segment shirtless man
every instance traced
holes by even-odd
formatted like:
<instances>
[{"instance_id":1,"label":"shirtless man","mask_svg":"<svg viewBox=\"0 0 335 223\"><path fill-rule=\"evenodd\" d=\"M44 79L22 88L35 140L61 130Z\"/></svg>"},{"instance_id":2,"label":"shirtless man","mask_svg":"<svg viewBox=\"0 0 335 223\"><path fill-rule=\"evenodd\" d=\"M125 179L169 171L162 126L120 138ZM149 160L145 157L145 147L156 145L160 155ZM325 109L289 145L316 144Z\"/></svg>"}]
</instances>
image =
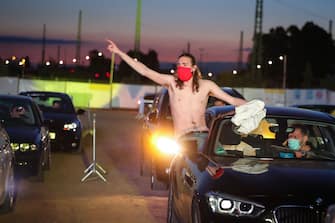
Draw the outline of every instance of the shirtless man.
<instances>
[{"instance_id":1,"label":"shirtless man","mask_svg":"<svg viewBox=\"0 0 335 223\"><path fill-rule=\"evenodd\" d=\"M205 120L205 113L208 97L212 96L236 106L244 104L245 100L233 97L221 90L213 81L201 79L201 74L196 64L195 59L191 54L183 54L178 57L177 66L177 76L159 73L149 68L140 62L135 60L119 49L113 41L107 40L109 44L107 48L110 52L119 55L123 61L124 61L140 74L167 88L170 97L170 106L173 119L175 135L178 138L185 135L201 133L208 131Z\"/></svg>"}]
</instances>

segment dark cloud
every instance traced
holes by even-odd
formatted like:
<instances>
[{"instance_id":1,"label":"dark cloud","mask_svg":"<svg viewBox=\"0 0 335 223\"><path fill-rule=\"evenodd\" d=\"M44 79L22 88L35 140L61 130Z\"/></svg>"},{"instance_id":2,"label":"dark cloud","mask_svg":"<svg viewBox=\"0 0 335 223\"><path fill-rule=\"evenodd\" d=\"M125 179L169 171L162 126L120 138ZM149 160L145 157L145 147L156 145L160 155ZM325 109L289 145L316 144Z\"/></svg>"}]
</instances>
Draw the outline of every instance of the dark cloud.
<instances>
[{"instance_id":1,"label":"dark cloud","mask_svg":"<svg viewBox=\"0 0 335 223\"><path fill-rule=\"evenodd\" d=\"M1 36L0 34L0 43L11 43L30 44L42 44L42 38L27 37L19 36ZM46 38L46 44L59 45L71 45L76 44L76 40L55 39L54 39ZM87 41L86 43L88 43Z\"/></svg>"}]
</instances>

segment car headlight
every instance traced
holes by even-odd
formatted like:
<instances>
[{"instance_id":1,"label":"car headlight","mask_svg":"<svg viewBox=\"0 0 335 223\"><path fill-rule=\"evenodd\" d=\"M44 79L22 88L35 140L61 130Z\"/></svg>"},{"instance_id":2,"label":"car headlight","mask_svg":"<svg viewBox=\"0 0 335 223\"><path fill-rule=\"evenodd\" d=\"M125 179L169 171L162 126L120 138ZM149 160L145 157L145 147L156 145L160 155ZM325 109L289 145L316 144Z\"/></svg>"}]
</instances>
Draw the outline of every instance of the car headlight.
<instances>
[{"instance_id":1,"label":"car headlight","mask_svg":"<svg viewBox=\"0 0 335 223\"><path fill-rule=\"evenodd\" d=\"M37 150L37 146L36 144L28 143L11 143L11 148L12 146L13 151L18 151L18 150L22 152L31 151L35 151Z\"/></svg>"},{"instance_id":2,"label":"car headlight","mask_svg":"<svg viewBox=\"0 0 335 223\"><path fill-rule=\"evenodd\" d=\"M265 207L259 204L257 204L253 202L241 200L236 198L218 193L217 193L212 192L207 194L208 203L211 209L214 213L229 215L238 217L242 216L255 217L259 216L265 209Z\"/></svg>"},{"instance_id":3,"label":"car headlight","mask_svg":"<svg viewBox=\"0 0 335 223\"><path fill-rule=\"evenodd\" d=\"M73 122L72 123L64 124L63 129L63 130L67 131L71 131L71 130L75 131L77 127L77 123Z\"/></svg>"},{"instance_id":4,"label":"car headlight","mask_svg":"<svg viewBox=\"0 0 335 223\"><path fill-rule=\"evenodd\" d=\"M161 152L167 154L176 154L180 151L180 147L179 145L173 138L165 136L158 136L153 139L153 142L156 148Z\"/></svg>"}]
</instances>

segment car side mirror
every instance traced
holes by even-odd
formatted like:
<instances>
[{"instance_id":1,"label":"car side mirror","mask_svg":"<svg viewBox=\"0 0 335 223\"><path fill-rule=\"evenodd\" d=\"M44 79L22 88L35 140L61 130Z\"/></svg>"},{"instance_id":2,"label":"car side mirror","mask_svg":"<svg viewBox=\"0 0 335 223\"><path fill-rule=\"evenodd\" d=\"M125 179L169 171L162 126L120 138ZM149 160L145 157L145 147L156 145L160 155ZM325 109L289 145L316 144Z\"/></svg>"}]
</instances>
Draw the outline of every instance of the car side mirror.
<instances>
[{"instance_id":1,"label":"car side mirror","mask_svg":"<svg viewBox=\"0 0 335 223\"><path fill-rule=\"evenodd\" d=\"M197 140L184 140L186 141L182 141L181 144L182 152L187 154L190 155L198 153L198 144Z\"/></svg>"},{"instance_id":2,"label":"car side mirror","mask_svg":"<svg viewBox=\"0 0 335 223\"><path fill-rule=\"evenodd\" d=\"M152 122L153 123L157 122L157 111L156 110L154 111L149 112L148 117L148 121Z\"/></svg>"},{"instance_id":3,"label":"car side mirror","mask_svg":"<svg viewBox=\"0 0 335 223\"><path fill-rule=\"evenodd\" d=\"M44 119L43 122L44 125L48 127L50 126L53 121L53 120L48 119Z\"/></svg>"},{"instance_id":4,"label":"car side mirror","mask_svg":"<svg viewBox=\"0 0 335 223\"><path fill-rule=\"evenodd\" d=\"M87 111L83 109L78 109L77 112L78 115L81 115L85 113Z\"/></svg>"}]
</instances>

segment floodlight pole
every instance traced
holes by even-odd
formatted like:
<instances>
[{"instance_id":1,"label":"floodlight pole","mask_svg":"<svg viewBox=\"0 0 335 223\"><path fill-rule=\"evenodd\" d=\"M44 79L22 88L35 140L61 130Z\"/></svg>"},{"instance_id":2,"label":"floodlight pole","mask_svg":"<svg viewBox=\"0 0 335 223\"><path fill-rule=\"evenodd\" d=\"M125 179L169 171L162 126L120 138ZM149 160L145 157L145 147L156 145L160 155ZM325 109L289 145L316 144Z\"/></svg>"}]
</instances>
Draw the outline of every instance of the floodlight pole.
<instances>
[{"instance_id":1,"label":"floodlight pole","mask_svg":"<svg viewBox=\"0 0 335 223\"><path fill-rule=\"evenodd\" d=\"M91 174L96 174L101 179L105 182L107 181L105 177L101 174L105 174L107 173L96 161L96 129L95 124L96 126L96 121L95 119L96 115L94 112L93 117L93 151L93 161L84 172L86 174L81 180L81 182L85 181ZM98 172L101 171L102 173Z\"/></svg>"},{"instance_id":2,"label":"floodlight pole","mask_svg":"<svg viewBox=\"0 0 335 223\"><path fill-rule=\"evenodd\" d=\"M114 69L115 57L115 53L112 53L111 59L110 72L110 109L112 109L113 92L113 85L112 87L113 83Z\"/></svg>"}]
</instances>

